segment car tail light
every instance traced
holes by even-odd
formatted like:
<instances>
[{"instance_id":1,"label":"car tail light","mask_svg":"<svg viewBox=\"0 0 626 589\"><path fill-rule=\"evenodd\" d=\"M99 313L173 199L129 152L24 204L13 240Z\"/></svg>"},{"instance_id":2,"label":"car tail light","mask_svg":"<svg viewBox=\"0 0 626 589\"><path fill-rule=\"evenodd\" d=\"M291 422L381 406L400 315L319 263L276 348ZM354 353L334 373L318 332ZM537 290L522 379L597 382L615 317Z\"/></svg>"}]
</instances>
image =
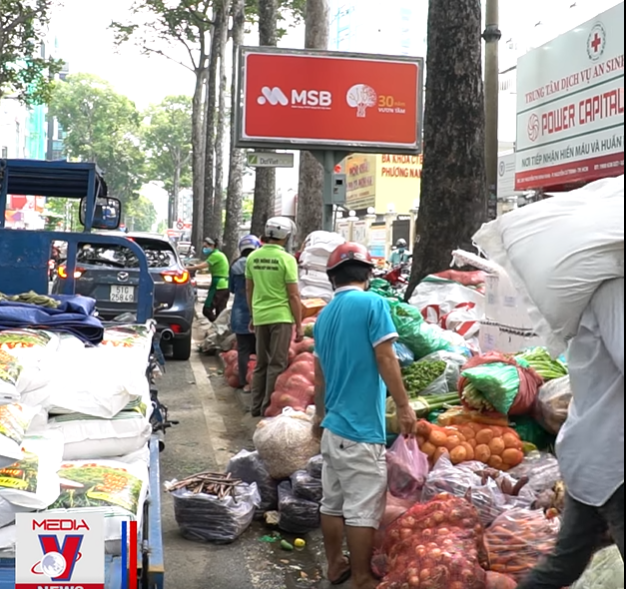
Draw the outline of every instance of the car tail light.
<instances>
[{"instance_id":1,"label":"car tail light","mask_svg":"<svg viewBox=\"0 0 626 589\"><path fill-rule=\"evenodd\" d=\"M67 268L64 264L58 268L57 274L58 273L59 278L64 279L64 280L68 278ZM75 270L74 274L74 278L77 279L81 278L84 274L85 270L77 267Z\"/></svg>"},{"instance_id":2,"label":"car tail light","mask_svg":"<svg viewBox=\"0 0 626 589\"><path fill-rule=\"evenodd\" d=\"M170 327L171 331L175 334L180 334L182 331L181 327L178 325L170 325Z\"/></svg>"},{"instance_id":3,"label":"car tail light","mask_svg":"<svg viewBox=\"0 0 626 589\"><path fill-rule=\"evenodd\" d=\"M180 272L170 271L162 273L162 277L166 283L171 283L175 284L182 285L189 283L190 279L190 273L186 270Z\"/></svg>"}]
</instances>

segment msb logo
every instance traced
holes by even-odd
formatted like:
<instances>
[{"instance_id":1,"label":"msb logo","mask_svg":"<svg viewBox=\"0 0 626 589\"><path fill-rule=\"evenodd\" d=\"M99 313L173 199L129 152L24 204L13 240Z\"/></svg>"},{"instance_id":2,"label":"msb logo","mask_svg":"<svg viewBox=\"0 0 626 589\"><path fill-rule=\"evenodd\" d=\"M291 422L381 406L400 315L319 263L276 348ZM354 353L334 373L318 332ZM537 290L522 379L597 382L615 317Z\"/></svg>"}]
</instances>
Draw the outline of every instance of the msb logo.
<instances>
[{"instance_id":1,"label":"msb logo","mask_svg":"<svg viewBox=\"0 0 626 589\"><path fill-rule=\"evenodd\" d=\"M105 555L104 536L104 519L102 515L87 514L79 518L69 517L53 517L36 514L17 514L16 589L104 589L104 559Z\"/></svg>"}]
</instances>

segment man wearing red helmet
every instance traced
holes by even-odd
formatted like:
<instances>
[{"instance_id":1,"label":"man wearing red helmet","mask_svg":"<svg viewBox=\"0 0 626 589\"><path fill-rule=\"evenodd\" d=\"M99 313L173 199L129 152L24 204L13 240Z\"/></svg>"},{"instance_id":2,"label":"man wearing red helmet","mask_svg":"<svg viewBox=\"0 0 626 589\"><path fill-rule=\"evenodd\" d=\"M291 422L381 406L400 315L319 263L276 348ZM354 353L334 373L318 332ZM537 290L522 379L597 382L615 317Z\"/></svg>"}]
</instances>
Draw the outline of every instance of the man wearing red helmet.
<instances>
[{"instance_id":1,"label":"man wearing red helmet","mask_svg":"<svg viewBox=\"0 0 626 589\"><path fill-rule=\"evenodd\" d=\"M327 272L336 296L321 314L315 326L316 372L316 432L322 433L323 479L322 525L328 564L328 580L335 585L343 583L352 575L354 589L376 589L378 582L371 573L374 538L384 512L387 489L385 405L387 388L397 404L402 433L406 435L413 433L416 417L410 406L393 345L398 337L387 302L376 294L366 292L374 264L366 248L358 244L347 243L336 249L329 258ZM351 555L349 563L343 555L343 542L346 534Z\"/></svg>"}]
</instances>

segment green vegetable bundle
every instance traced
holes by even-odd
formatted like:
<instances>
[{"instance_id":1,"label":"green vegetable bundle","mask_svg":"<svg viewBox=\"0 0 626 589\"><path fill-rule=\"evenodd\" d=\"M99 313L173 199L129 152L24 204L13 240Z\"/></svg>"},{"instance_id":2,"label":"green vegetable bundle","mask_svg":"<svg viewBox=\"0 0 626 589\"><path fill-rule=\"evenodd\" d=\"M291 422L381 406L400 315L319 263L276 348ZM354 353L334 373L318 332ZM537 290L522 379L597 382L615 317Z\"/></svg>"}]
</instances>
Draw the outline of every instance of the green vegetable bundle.
<instances>
[{"instance_id":1,"label":"green vegetable bundle","mask_svg":"<svg viewBox=\"0 0 626 589\"><path fill-rule=\"evenodd\" d=\"M0 301L4 301L29 304L52 309L57 309L61 303L54 299L45 295L40 295L32 291L18 295L6 295L0 292Z\"/></svg>"},{"instance_id":2,"label":"green vegetable bundle","mask_svg":"<svg viewBox=\"0 0 626 589\"><path fill-rule=\"evenodd\" d=\"M427 389L434 382L445 374L447 364L444 360L438 361L430 361L427 360L415 363L408 367L402 370L405 386L410 397L414 398Z\"/></svg>"},{"instance_id":3,"label":"green vegetable bundle","mask_svg":"<svg viewBox=\"0 0 626 589\"><path fill-rule=\"evenodd\" d=\"M518 394L520 386L520 379L518 369L513 365L500 362L495 362L466 369L462 372L462 376L468 381L462 392L462 400L472 408L481 411L496 411L506 416L513 405Z\"/></svg>"},{"instance_id":4,"label":"green vegetable bundle","mask_svg":"<svg viewBox=\"0 0 626 589\"><path fill-rule=\"evenodd\" d=\"M516 360L524 362L531 368L535 370L546 382L564 377L568 375L568 369L564 362L560 360L554 360L551 356L546 348L541 347L537 347L528 350L516 356Z\"/></svg>"}]
</instances>

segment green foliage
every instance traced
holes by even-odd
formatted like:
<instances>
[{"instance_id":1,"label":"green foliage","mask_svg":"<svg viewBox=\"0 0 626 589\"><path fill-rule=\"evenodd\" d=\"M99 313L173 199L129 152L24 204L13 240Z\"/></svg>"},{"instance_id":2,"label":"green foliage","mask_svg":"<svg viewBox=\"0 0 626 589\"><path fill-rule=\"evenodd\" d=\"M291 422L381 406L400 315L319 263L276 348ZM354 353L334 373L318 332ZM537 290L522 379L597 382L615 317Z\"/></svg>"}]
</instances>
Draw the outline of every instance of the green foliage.
<instances>
[{"instance_id":1,"label":"green foliage","mask_svg":"<svg viewBox=\"0 0 626 589\"><path fill-rule=\"evenodd\" d=\"M307 0L278 0L279 14L279 21L282 23L288 23L290 27L295 23L301 22L304 18ZM246 12L247 18L250 23L256 23L258 20L258 6L259 0L246 0ZM279 27L278 34L279 38L283 37L287 32L285 27Z\"/></svg>"},{"instance_id":2,"label":"green foliage","mask_svg":"<svg viewBox=\"0 0 626 589\"><path fill-rule=\"evenodd\" d=\"M212 27L211 16L214 0L178 0L178 3L161 0L134 0L130 10L133 16L133 21L123 22L113 22L111 26L117 44L122 44L132 40L147 54L159 55L171 59L159 46L164 42L171 44L178 43L184 44L188 50L191 61L191 65L181 63L184 67L196 71L206 67L206 61L209 45L208 35ZM196 53L198 47L200 52Z\"/></svg>"},{"instance_id":3,"label":"green foliage","mask_svg":"<svg viewBox=\"0 0 626 589\"><path fill-rule=\"evenodd\" d=\"M124 222L127 228L131 231L148 232L152 231L157 221L157 212L152 202L146 196L139 196L139 197L125 204L123 208L123 212Z\"/></svg>"},{"instance_id":4,"label":"green foliage","mask_svg":"<svg viewBox=\"0 0 626 589\"><path fill-rule=\"evenodd\" d=\"M30 105L46 103L50 96L52 79L61 69L63 62L50 58L41 57L40 45L45 35L45 30L50 18L50 12L55 0L0 0L0 97L15 94L22 103Z\"/></svg>"},{"instance_id":5,"label":"green foliage","mask_svg":"<svg viewBox=\"0 0 626 589\"><path fill-rule=\"evenodd\" d=\"M54 87L50 108L53 115L57 117L65 132L64 147L68 157L86 161L96 162L103 171L109 188L109 194L127 203L135 198L144 178L144 156L140 144L140 117L135 105L126 97L116 93L109 83L95 76L87 74L77 74L68 77L66 82L57 82Z\"/></svg>"},{"instance_id":6,"label":"green foliage","mask_svg":"<svg viewBox=\"0 0 626 589\"><path fill-rule=\"evenodd\" d=\"M145 126L142 134L148 162L147 175L147 181L161 181L170 196L175 196L176 192L183 188L188 188L192 186L192 171L191 167L192 147L192 98L187 96L171 96L165 98L161 103L148 109L144 116Z\"/></svg>"},{"instance_id":7,"label":"green foliage","mask_svg":"<svg viewBox=\"0 0 626 589\"><path fill-rule=\"evenodd\" d=\"M70 231L82 231L79 214L80 202L76 200L52 197L46 199L46 203L44 213L44 217L46 217L46 230L51 231L61 230Z\"/></svg>"}]
</instances>

